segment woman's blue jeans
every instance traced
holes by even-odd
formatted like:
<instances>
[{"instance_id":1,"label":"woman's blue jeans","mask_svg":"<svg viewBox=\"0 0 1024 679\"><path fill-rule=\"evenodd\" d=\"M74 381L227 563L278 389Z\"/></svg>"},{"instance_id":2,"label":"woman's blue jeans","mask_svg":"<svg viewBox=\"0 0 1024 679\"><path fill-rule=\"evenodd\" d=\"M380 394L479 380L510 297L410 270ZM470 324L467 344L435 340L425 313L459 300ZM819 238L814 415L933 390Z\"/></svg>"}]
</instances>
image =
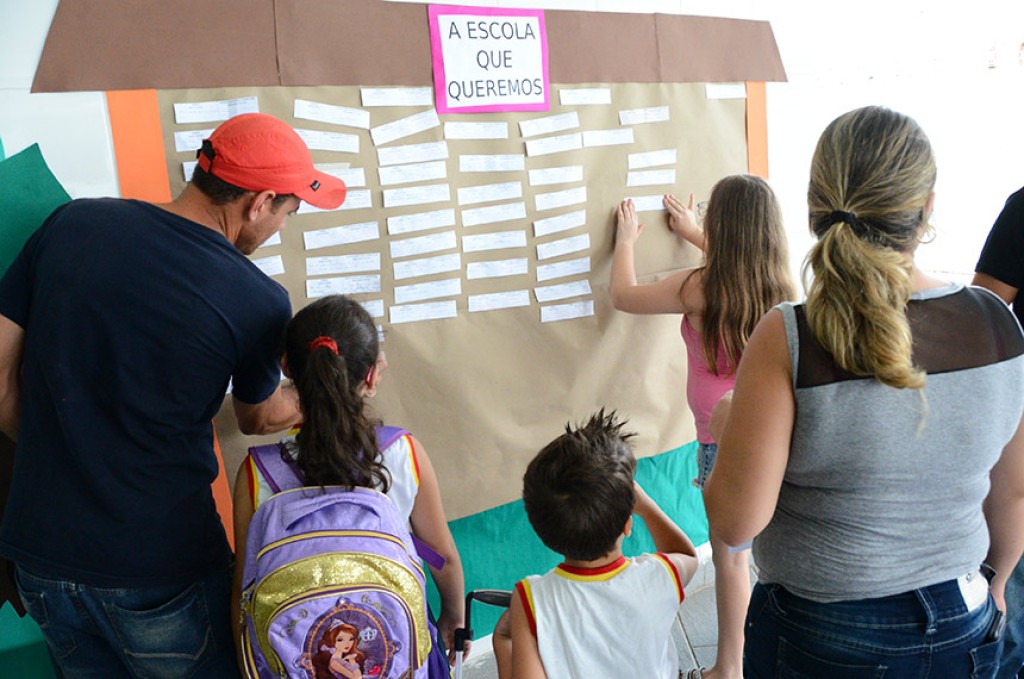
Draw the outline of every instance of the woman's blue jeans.
<instances>
[{"instance_id":1,"label":"woman's blue jeans","mask_svg":"<svg viewBox=\"0 0 1024 679\"><path fill-rule=\"evenodd\" d=\"M887 678L910 679L938 678L975 679L995 677L1003 640L985 641L997 609L991 596L969 612L956 580L888 597L823 604L798 597L776 584L757 584L754 588L746 621L744 675L747 679L764 677L832 679Z\"/></svg>"},{"instance_id":2,"label":"woman's blue jeans","mask_svg":"<svg viewBox=\"0 0 1024 679\"><path fill-rule=\"evenodd\" d=\"M238 679L239 675L230 625L231 568L192 584L163 587L110 589L36 576L19 566L16 571L18 588L27 611L41 628L58 676L75 678L116 679L123 677L148 677L157 679L216 678Z\"/></svg>"}]
</instances>

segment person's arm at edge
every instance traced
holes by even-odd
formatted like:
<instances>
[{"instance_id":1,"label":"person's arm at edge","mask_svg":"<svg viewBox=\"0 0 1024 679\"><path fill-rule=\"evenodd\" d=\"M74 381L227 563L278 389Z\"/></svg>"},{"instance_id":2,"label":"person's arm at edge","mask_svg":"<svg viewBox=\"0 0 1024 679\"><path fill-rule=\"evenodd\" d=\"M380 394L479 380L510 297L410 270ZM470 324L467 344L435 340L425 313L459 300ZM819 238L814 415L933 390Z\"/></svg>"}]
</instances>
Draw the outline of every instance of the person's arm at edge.
<instances>
[{"instance_id":1,"label":"person's arm at edge","mask_svg":"<svg viewBox=\"0 0 1024 679\"><path fill-rule=\"evenodd\" d=\"M246 403L233 396L232 403L239 429L243 434L250 435L270 434L287 429L301 421L297 391L291 384L281 383L269 397L260 403L252 404Z\"/></svg>"},{"instance_id":2,"label":"person's arm at edge","mask_svg":"<svg viewBox=\"0 0 1024 679\"><path fill-rule=\"evenodd\" d=\"M409 435L419 470L419 488L410 518L414 534L445 558L445 565L440 571L430 566L431 572L437 586L441 601L441 610L438 617L438 628L449 651L449 661L454 662L454 630L465 626L465 609L464 574L460 556L446 520L436 475L429 457L417 439ZM469 646L468 642L464 651L468 654Z\"/></svg>"},{"instance_id":3,"label":"person's arm at edge","mask_svg":"<svg viewBox=\"0 0 1024 679\"><path fill-rule=\"evenodd\" d=\"M511 633L510 610L506 610L500 616L495 626L492 636L492 647L494 652L498 675L498 679L512 679L512 638Z\"/></svg>"},{"instance_id":4,"label":"person's arm at edge","mask_svg":"<svg viewBox=\"0 0 1024 679\"><path fill-rule=\"evenodd\" d=\"M675 565L684 586L694 575L699 564L695 547L687 535L660 507L643 489L638 483L634 481L636 500L634 507L634 513L641 517L653 540L656 550L664 555Z\"/></svg>"},{"instance_id":5,"label":"person's arm at edge","mask_svg":"<svg viewBox=\"0 0 1024 679\"><path fill-rule=\"evenodd\" d=\"M255 511L250 493L247 469L248 460L244 459L238 470L233 490L233 513L235 548L235 569L231 597L231 621L233 637L236 649L238 665L244 677L245 671L243 662L242 645L241 596L245 564L245 549L249 524Z\"/></svg>"},{"instance_id":6,"label":"person's arm at edge","mask_svg":"<svg viewBox=\"0 0 1024 679\"><path fill-rule=\"evenodd\" d=\"M503 677L500 679L548 679L540 656L538 643L531 630L527 615L518 592L514 590L509 610L511 633L511 665L512 671L510 677Z\"/></svg>"},{"instance_id":7,"label":"person's arm at edge","mask_svg":"<svg viewBox=\"0 0 1024 679\"><path fill-rule=\"evenodd\" d=\"M1007 580L1019 560L1024 549L1024 533L1019 529L1024 523L1024 418L1014 435L1004 448L999 460L990 472L991 487L983 505L990 536L990 548L985 560L997 573L992 582L991 592L1001 610L1006 610L1004 591ZM1019 615L1020 611L1013 611L1013 615Z\"/></svg>"},{"instance_id":8,"label":"person's arm at edge","mask_svg":"<svg viewBox=\"0 0 1024 679\"><path fill-rule=\"evenodd\" d=\"M1009 304L1013 303L1018 293L1018 289L988 274L980 272L976 272L972 281L972 285L983 287L991 291L997 295L1005 302Z\"/></svg>"},{"instance_id":9,"label":"person's arm at edge","mask_svg":"<svg viewBox=\"0 0 1024 679\"><path fill-rule=\"evenodd\" d=\"M704 490L704 500L711 530L730 546L741 545L758 535L768 524L775 510L788 459L796 408L791 378L790 361L782 313L776 309L769 312L757 325L741 360L727 420L720 440L715 465Z\"/></svg>"},{"instance_id":10,"label":"person's arm at edge","mask_svg":"<svg viewBox=\"0 0 1024 679\"><path fill-rule=\"evenodd\" d=\"M0 314L0 430L13 441L17 440L21 408L21 367L24 348L25 333L22 327Z\"/></svg>"}]
</instances>

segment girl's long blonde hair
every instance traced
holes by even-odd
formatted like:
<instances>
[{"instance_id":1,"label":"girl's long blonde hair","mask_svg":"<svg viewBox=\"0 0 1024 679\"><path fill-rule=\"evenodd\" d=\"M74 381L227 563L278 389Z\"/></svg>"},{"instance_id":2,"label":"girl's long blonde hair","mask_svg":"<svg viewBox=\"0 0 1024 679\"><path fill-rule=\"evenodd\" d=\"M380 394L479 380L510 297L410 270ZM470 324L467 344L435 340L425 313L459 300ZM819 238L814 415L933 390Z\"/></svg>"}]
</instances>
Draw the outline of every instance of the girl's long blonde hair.
<instances>
[{"instance_id":1,"label":"girl's long blonde hair","mask_svg":"<svg viewBox=\"0 0 1024 679\"><path fill-rule=\"evenodd\" d=\"M758 321L774 306L795 297L795 287L790 273L786 238L779 204L773 191L766 181L754 175L732 175L721 179L712 189L704 219L705 261L698 271L702 272L705 297L704 324L702 341L706 362L713 374L718 374L719 350L723 350L730 374L735 372L744 349Z\"/></svg>"},{"instance_id":2,"label":"girl's long blonde hair","mask_svg":"<svg viewBox=\"0 0 1024 679\"><path fill-rule=\"evenodd\" d=\"M808 293L806 309L809 325L819 343L830 352L839 367L858 376L873 376L881 382L894 387L919 389L924 386L925 372L913 365L911 332L905 313L912 290L912 254L927 216L923 214L935 184L936 167L930 143L920 126L911 118L882 107L866 107L846 113L832 122L822 134L813 157L808 193L810 230L819 239L808 255L803 272Z\"/></svg>"}]
</instances>

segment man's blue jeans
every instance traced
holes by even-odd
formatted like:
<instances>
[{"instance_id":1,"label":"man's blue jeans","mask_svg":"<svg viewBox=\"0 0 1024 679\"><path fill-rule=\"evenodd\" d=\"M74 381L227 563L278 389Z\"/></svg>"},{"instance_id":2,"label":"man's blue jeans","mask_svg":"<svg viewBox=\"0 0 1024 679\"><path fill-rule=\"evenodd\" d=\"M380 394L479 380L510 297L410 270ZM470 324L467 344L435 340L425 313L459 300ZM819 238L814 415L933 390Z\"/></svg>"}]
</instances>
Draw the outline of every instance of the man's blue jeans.
<instances>
[{"instance_id":1,"label":"man's blue jeans","mask_svg":"<svg viewBox=\"0 0 1024 679\"><path fill-rule=\"evenodd\" d=\"M955 580L893 596L825 604L795 596L777 584L756 584L747 614L743 673L747 679L763 677L853 679L872 677L919 679L930 678L987 679L995 676L1003 640L984 641L997 609L991 596L969 612Z\"/></svg>"},{"instance_id":2,"label":"man's blue jeans","mask_svg":"<svg viewBox=\"0 0 1024 679\"><path fill-rule=\"evenodd\" d=\"M1015 679L1024 664L1024 558L1022 558L1012 572L1008 580L1005 591L1005 597L1008 615L1003 653L1000 660L999 679Z\"/></svg>"},{"instance_id":3,"label":"man's blue jeans","mask_svg":"<svg viewBox=\"0 0 1024 679\"><path fill-rule=\"evenodd\" d=\"M198 678L237 679L239 675L230 624L231 569L191 584L166 587L115 589L92 587L73 582L39 577L18 566L17 585L26 609L42 630L54 665L60 677L107 679L123 677L143 677L175 679Z\"/></svg>"}]
</instances>

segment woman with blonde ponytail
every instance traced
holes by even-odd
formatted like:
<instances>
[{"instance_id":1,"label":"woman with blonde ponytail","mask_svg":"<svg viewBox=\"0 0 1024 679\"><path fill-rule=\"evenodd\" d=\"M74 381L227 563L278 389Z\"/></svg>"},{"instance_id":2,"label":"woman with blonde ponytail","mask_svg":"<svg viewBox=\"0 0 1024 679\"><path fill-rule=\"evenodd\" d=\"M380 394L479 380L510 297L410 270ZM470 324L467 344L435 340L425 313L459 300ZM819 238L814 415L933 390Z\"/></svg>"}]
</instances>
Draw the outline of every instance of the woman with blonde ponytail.
<instances>
[{"instance_id":1,"label":"woman with blonde ponytail","mask_svg":"<svg viewBox=\"0 0 1024 679\"><path fill-rule=\"evenodd\" d=\"M805 264L806 304L783 304L767 314L752 335L739 367L734 397L723 399L715 409L711 430L720 436L718 462L704 492L711 530L729 545L753 539L759 575L747 614L744 665L745 677L803 676L992 677L998 668L1006 577L1024 550L1024 367L1024 335L1003 302L985 290L940 281L917 268L914 257L933 209L936 168L930 142L913 119L885 108L868 106L840 116L823 131L814 154L808 191L809 225L817 240Z\"/></svg>"}]
</instances>

